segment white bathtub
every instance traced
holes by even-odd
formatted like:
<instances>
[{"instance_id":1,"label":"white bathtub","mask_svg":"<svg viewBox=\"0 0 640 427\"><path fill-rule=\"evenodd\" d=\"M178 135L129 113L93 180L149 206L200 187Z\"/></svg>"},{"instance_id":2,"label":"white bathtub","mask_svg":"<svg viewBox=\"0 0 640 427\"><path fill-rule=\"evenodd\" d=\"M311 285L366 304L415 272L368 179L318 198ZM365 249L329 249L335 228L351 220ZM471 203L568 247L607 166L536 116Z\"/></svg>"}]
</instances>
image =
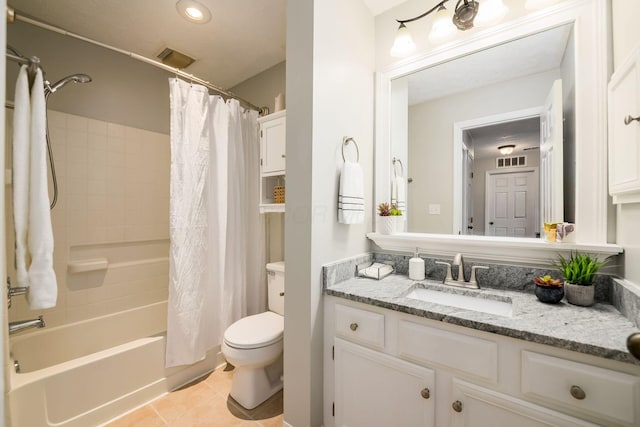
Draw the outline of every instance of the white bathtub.
<instances>
[{"instance_id":1,"label":"white bathtub","mask_svg":"<svg viewBox=\"0 0 640 427\"><path fill-rule=\"evenodd\" d=\"M10 337L11 364L18 360L20 373L10 367L10 411L13 427L53 426L62 427L81 427L96 426L106 422L214 369L223 361L219 349L211 351L205 360L191 366L165 369L164 364L167 303L161 302L111 315L58 327L44 329Z\"/></svg>"}]
</instances>

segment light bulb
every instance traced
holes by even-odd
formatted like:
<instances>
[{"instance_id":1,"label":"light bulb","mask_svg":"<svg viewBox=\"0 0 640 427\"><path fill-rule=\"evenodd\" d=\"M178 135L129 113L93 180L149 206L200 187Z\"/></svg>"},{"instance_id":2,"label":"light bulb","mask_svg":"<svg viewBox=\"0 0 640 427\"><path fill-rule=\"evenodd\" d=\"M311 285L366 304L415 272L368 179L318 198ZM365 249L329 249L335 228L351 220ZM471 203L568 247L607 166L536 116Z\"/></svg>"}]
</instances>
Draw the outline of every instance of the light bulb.
<instances>
[{"instance_id":1,"label":"light bulb","mask_svg":"<svg viewBox=\"0 0 640 427\"><path fill-rule=\"evenodd\" d=\"M435 16L434 22L430 33L428 37L429 42L433 44L438 44L450 39L455 35L457 30L452 21L451 16L448 11L444 6L440 6Z\"/></svg>"},{"instance_id":2,"label":"light bulb","mask_svg":"<svg viewBox=\"0 0 640 427\"><path fill-rule=\"evenodd\" d=\"M504 4L502 0L486 0L481 3L474 21L474 25L478 27L486 27L494 25L500 22L505 16L509 9Z\"/></svg>"},{"instance_id":3,"label":"light bulb","mask_svg":"<svg viewBox=\"0 0 640 427\"><path fill-rule=\"evenodd\" d=\"M390 51L390 55L394 57L403 57L413 52L416 47L408 30L404 23L401 23L399 27L395 38L394 43Z\"/></svg>"},{"instance_id":4,"label":"light bulb","mask_svg":"<svg viewBox=\"0 0 640 427\"><path fill-rule=\"evenodd\" d=\"M198 9L194 7L187 7L185 10L186 13L192 18L198 20L202 19L203 15L203 13Z\"/></svg>"},{"instance_id":5,"label":"light bulb","mask_svg":"<svg viewBox=\"0 0 640 427\"><path fill-rule=\"evenodd\" d=\"M189 21L194 23L203 24L211 20L211 13L207 7L203 4L195 0L178 0L176 4L176 8L179 14Z\"/></svg>"}]
</instances>

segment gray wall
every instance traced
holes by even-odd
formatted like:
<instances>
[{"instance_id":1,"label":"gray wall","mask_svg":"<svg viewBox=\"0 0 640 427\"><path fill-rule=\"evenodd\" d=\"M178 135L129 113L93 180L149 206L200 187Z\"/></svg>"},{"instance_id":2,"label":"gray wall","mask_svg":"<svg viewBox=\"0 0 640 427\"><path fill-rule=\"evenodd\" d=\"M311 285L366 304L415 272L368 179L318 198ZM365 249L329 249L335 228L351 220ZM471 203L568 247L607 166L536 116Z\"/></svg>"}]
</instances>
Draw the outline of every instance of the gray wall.
<instances>
[{"instance_id":1,"label":"gray wall","mask_svg":"<svg viewBox=\"0 0 640 427\"><path fill-rule=\"evenodd\" d=\"M272 114L275 110L274 99L280 93L286 96L286 62L284 61L239 84L229 89L238 96L250 102L259 107L267 106Z\"/></svg>"},{"instance_id":2,"label":"gray wall","mask_svg":"<svg viewBox=\"0 0 640 427\"><path fill-rule=\"evenodd\" d=\"M169 96L168 79L172 75L164 71L126 56L94 45L19 22L7 27L8 44L20 51L23 55L40 57L47 79L53 83L70 74L83 73L90 75L94 81L87 84L69 84L49 97L49 108L54 110L167 134L169 133ZM13 99L15 82L19 68L15 63L7 62L7 99Z\"/></svg>"}]
</instances>

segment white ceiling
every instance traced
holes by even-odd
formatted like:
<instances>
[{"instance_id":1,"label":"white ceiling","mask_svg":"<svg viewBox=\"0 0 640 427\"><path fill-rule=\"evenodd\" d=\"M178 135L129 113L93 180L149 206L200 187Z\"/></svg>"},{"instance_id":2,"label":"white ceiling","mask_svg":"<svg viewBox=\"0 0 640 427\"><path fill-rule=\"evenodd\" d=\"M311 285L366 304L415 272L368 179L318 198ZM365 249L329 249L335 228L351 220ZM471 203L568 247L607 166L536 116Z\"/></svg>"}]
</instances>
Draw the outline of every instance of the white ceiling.
<instances>
[{"instance_id":1,"label":"white ceiling","mask_svg":"<svg viewBox=\"0 0 640 427\"><path fill-rule=\"evenodd\" d=\"M540 120L538 116L533 118L525 119L475 128L466 131L468 139L473 150L476 159L499 157L500 155L496 147L503 145L511 144L515 145L513 154L526 154L532 150L539 148L540 132ZM537 156L539 151L532 151Z\"/></svg>"},{"instance_id":2,"label":"white ceiling","mask_svg":"<svg viewBox=\"0 0 640 427\"><path fill-rule=\"evenodd\" d=\"M161 50L167 46L196 58L196 62L184 70L223 88L229 88L285 60L286 24L286 0L257 1L253 0L198 0L209 8L213 17L207 24L195 24L187 21L177 13L174 0L9 0L9 4L26 15L95 40L154 59Z\"/></svg>"},{"instance_id":3,"label":"white ceiling","mask_svg":"<svg viewBox=\"0 0 640 427\"><path fill-rule=\"evenodd\" d=\"M431 100L500 82L538 73L560 67L568 41L572 26L569 24L564 26L539 33L434 66L408 76L409 92L409 105L413 105Z\"/></svg>"}]
</instances>

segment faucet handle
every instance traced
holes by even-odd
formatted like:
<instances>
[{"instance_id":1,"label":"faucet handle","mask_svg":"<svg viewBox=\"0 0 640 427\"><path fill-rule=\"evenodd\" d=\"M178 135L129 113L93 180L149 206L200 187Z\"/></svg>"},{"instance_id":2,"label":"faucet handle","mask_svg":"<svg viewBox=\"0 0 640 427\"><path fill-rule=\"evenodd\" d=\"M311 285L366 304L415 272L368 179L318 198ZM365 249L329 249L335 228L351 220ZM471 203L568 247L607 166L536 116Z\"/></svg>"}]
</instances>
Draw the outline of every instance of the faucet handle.
<instances>
[{"instance_id":1,"label":"faucet handle","mask_svg":"<svg viewBox=\"0 0 640 427\"><path fill-rule=\"evenodd\" d=\"M476 277L476 270L479 269L489 270L489 267L485 266L481 266L475 265L471 267L471 276L469 282L471 284L473 284L479 288Z\"/></svg>"},{"instance_id":2,"label":"faucet handle","mask_svg":"<svg viewBox=\"0 0 640 427\"><path fill-rule=\"evenodd\" d=\"M452 277L451 264L447 262L439 261L435 261L435 264L445 265L447 267L446 274L445 278L443 279L443 283L447 281L452 281L453 279Z\"/></svg>"}]
</instances>

